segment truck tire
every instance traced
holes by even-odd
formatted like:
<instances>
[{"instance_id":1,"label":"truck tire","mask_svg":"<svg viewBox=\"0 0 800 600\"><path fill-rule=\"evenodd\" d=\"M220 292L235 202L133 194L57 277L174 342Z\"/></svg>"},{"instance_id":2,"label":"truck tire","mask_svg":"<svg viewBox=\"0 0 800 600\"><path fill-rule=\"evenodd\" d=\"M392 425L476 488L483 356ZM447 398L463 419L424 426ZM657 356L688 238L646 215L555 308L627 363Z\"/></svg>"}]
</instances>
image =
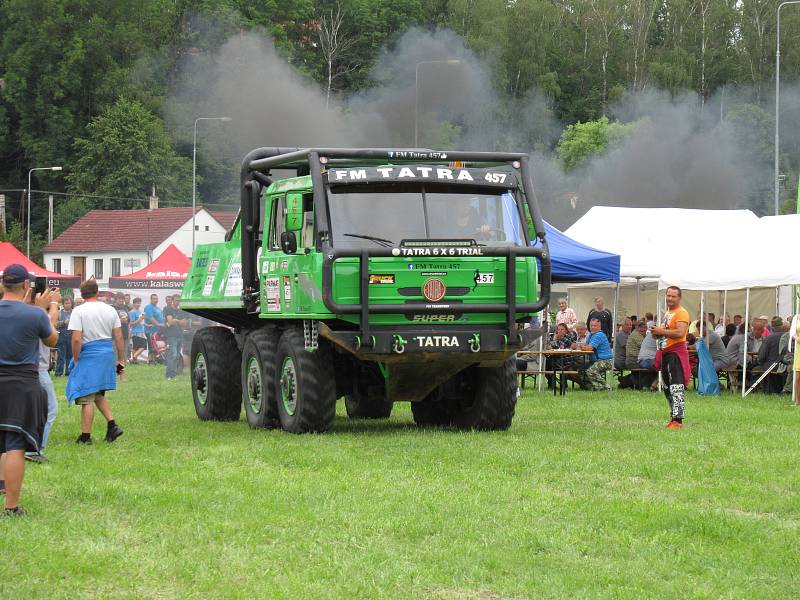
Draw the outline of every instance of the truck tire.
<instances>
[{"instance_id":1,"label":"truck tire","mask_svg":"<svg viewBox=\"0 0 800 600\"><path fill-rule=\"evenodd\" d=\"M427 396L423 401L411 402L411 411L415 424L421 427L444 427L452 425L453 417L450 402L442 396L437 388Z\"/></svg>"},{"instance_id":2,"label":"truck tire","mask_svg":"<svg viewBox=\"0 0 800 600\"><path fill-rule=\"evenodd\" d=\"M232 331L222 327L208 327L198 331L192 340L191 355L191 376L192 394L197 415L202 420L234 421L239 419L242 402L241 380L239 375L241 355Z\"/></svg>"},{"instance_id":3,"label":"truck tire","mask_svg":"<svg viewBox=\"0 0 800 600\"><path fill-rule=\"evenodd\" d=\"M327 345L320 339L318 349L312 352L306 351L303 333L296 328L289 328L282 334L277 348L276 359L275 395L280 423L283 429L290 433L323 432L329 430L333 424L336 406L335 379L332 356Z\"/></svg>"},{"instance_id":4,"label":"truck tire","mask_svg":"<svg viewBox=\"0 0 800 600\"><path fill-rule=\"evenodd\" d=\"M345 396L345 406L348 417L355 419L380 419L389 418L394 404L381 396L366 396L362 394L355 388L353 392Z\"/></svg>"},{"instance_id":5,"label":"truck tire","mask_svg":"<svg viewBox=\"0 0 800 600\"><path fill-rule=\"evenodd\" d=\"M256 330L247 335L242 352L241 371L241 379L242 397L248 424L253 428L273 428L280 427L275 392L275 378L276 368L275 361L279 334L278 330L272 327L265 327Z\"/></svg>"},{"instance_id":6,"label":"truck tire","mask_svg":"<svg viewBox=\"0 0 800 600\"><path fill-rule=\"evenodd\" d=\"M487 368L481 368L473 367L474 382L472 398L465 398L454 407L453 418L453 424L460 429L493 431L498 430L505 430L510 427L515 411L516 401L517 381L515 357L511 356L501 367Z\"/></svg>"}]
</instances>

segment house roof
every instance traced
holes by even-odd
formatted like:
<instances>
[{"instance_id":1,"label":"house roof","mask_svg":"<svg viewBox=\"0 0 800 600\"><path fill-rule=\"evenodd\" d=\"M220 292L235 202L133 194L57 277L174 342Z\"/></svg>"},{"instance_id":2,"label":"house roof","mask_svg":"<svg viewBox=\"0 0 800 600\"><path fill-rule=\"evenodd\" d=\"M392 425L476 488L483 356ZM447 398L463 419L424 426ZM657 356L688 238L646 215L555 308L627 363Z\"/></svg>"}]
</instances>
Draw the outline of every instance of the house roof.
<instances>
[{"instance_id":1,"label":"house roof","mask_svg":"<svg viewBox=\"0 0 800 600\"><path fill-rule=\"evenodd\" d=\"M116 251L146 251L154 249L187 222L192 216L192 207L116 210L92 210L79 219L59 236L44 248L43 252L93 252ZM205 210L226 229L230 228L235 221L236 213ZM202 206L198 206L196 212L204 210Z\"/></svg>"},{"instance_id":2,"label":"house roof","mask_svg":"<svg viewBox=\"0 0 800 600\"><path fill-rule=\"evenodd\" d=\"M64 275L46 270L30 260L23 254L10 242L0 242L0 274L2 274L5 268L11 264L20 264L27 269L32 276L48 277L48 285L55 285L59 287L77 287L80 282L79 278L75 276Z\"/></svg>"}]
</instances>

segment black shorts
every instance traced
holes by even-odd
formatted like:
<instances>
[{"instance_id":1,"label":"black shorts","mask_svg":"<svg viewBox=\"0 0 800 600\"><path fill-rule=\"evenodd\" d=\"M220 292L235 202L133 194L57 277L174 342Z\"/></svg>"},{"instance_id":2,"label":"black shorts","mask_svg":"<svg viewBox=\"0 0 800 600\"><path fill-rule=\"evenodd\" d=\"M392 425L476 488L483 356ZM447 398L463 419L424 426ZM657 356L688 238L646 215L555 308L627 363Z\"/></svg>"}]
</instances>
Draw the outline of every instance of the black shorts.
<instances>
[{"instance_id":1,"label":"black shorts","mask_svg":"<svg viewBox=\"0 0 800 600\"><path fill-rule=\"evenodd\" d=\"M143 337L135 336L132 339L132 346L133 350L142 349L146 349L148 345L147 343L147 339Z\"/></svg>"},{"instance_id":2,"label":"black shorts","mask_svg":"<svg viewBox=\"0 0 800 600\"><path fill-rule=\"evenodd\" d=\"M0 453L8 452L17 450L30 451L35 451L37 450L28 440L25 436L17 432L13 431L0 430Z\"/></svg>"}]
</instances>

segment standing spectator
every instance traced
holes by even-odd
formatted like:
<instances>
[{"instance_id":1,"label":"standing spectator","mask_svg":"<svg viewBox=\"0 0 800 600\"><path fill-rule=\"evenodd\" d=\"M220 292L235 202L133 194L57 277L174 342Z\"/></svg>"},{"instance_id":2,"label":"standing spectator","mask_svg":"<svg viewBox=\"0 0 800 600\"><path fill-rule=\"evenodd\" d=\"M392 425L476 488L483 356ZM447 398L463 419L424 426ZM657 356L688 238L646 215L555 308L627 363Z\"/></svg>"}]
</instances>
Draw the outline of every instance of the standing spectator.
<instances>
[{"instance_id":1,"label":"standing spectator","mask_svg":"<svg viewBox=\"0 0 800 600\"><path fill-rule=\"evenodd\" d=\"M623 321L620 331L618 331L615 338L613 351L614 355L614 369L625 369L626 355L626 345L632 330L632 323L631 319L627 318Z\"/></svg>"},{"instance_id":2,"label":"standing spectator","mask_svg":"<svg viewBox=\"0 0 800 600\"><path fill-rule=\"evenodd\" d=\"M183 331L189 324L189 319L184 317L185 313L176 307L172 297L167 296L167 305L163 312L166 323L165 333L168 346L166 365L166 380L173 380L178 375L179 366L182 371L182 353Z\"/></svg>"},{"instance_id":3,"label":"standing spectator","mask_svg":"<svg viewBox=\"0 0 800 600\"><path fill-rule=\"evenodd\" d=\"M76 442L80 444L90 444L95 404L107 421L106 442L112 442L124 433L115 421L109 404L104 392L116 389L116 376L125 366L125 350L122 339L120 318L115 308L98 301L98 286L96 280L90 278L81 284L80 289L84 304L74 309L69 326L72 333L73 368L66 387L67 398L81 407L81 433Z\"/></svg>"},{"instance_id":4,"label":"standing spectator","mask_svg":"<svg viewBox=\"0 0 800 600\"><path fill-rule=\"evenodd\" d=\"M647 312L644 319L646 323L648 331L652 329L652 328L655 324L654 317L653 313L649 312Z\"/></svg>"},{"instance_id":5,"label":"standing spectator","mask_svg":"<svg viewBox=\"0 0 800 600\"><path fill-rule=\"evenodd\" d=\"M145 316L145 330L148 342L148 362L155 365L155 358L157 353L152 335L159 332L164 323L163 311L158 306L158 294L151 294L150 299L150 304L146 306L144 310Z\"/></svg>"},{"instance_id":6,"label":"standing spectator","mask_svg":"<svg viewBox=\"0 0 800 600\"><path fill-rule=\"evenodd\" d=\"M133 307L129 314L129 323L132 345L132 352L131 363L136 363L139 357L147 347L147 340L144 323L145 315L141 308L141 298L137 297L133 299Z\"/></svg>"},{"instance_id":7,"label":"standing spectator","mask_svg":"<svg viewBox=\"0 0 800 600\"><path fill-rule=\"evenodd\" d=\"M680 289L676 286L669 286L666 291L666 302L668 310L665 315L661 326L652 328L652 333L659 342L659 351L656 356L655 365L661 372L665 387L664 391L671 409L671 419L666 427L670 429L681 429L684 416L685 388L687 384L691 379L691 371L686 341L690 319L688 312L680 305L682 294Z\"/></svg>"},{"instance_id":8,"label":"standing spectator","mask_svg":"<svg viewBox=\"0 0 800 600\"><path fill-rule=\"evenodd\" d=\"M576 343L586 343L588 338L588 330L585 322L578 322L575 327Z\"/></svg>"},{"instance_id":9,"label":"standing spectator","mask_svg":"<svg viewBox=\"0 0 800 600\"><path fill-rule=\"evenodd\" d=\"M577 322L577 318L573 309L568 307L566 298L558 298L558 303L559 309L555 316L556 325L562 324L562 323L566 325L569 331L573 331Z\"/></svg>"},{"instance_id":10,"label":"standing spectator","mask_svg":"<svg viewBox=\"0 0 800 600\"><path fill-rule=\"evenodd\" d=\"M577 348L581 350L594 350L590 365L586 370L585 374L589 388L596 391L603 390L610 390L610 386L606 383L606 373L613 368L613 355L611 347L605 334L601 329L601 324L599 319L595 318L590 321L590 334L586 343L577 345Z\"/></svg>"},{"instance_id":11,"label":"standing spectator","mask_svg":"<svg viewBox=\"0 0 800 600\"><path fill-rule=\"evenodd\" d=\"M58 334L57 357L55 372L55 376L69 375L69 370L68 366L72 356L71 352L70 335L68 329L68 324L73 307L73 300L68 297L63 300L63 308L59 311L56 326Z\"/></svg>"},{"instance_id":12,"label":"standing spectator","mask_svg":"<svg viewBox=\"0 0 800 600\"><path fill-rule=\"evenodd\" d=\"M129 313L133 308L131 300L131 296L129 293L125 293L124 296L124 302L127 309Z\"/></svg>"},{"instance_id":13,"label":"standing spectator","mask_svg":"<svg viewBox=\"0 0 800 600\"><path fill-rule=\"evenodd\" d=\"M598 319L601 325L601 329L609 342L612 340L613 318L611 313L604 305L604 297L599 296L594 298L595 308L590 311L586 321L591 325L591 319Z\"/></svg>"},{"instance_id":14,"label":"standing spectator","mask_svg":"<svg viewBox=\"0 0 800 600\"><path fill-rule=\"evenodd\" d=\"M39 341L51 348L57 346L58 334L54 325L58 317L59 291L48 290L34 298L35 307L27 304L32 292L27 269L17 263L5 267L2 277L4 294L0 304L0 372L0 489L5 495L5 515L21 516L25 514L19 503L25 468L25 451L39 451L46 418L46 394L39 382L37 367L40 355Z\"/></svg>"},{"instance_id":15,"label":"standing spectator","mask_svg":"<svg viewBox=\"0 0 800 600\"><path fill-rule=\"evenodd\" d=\"M41 444L38 451L34 451L30 450L25 452L25 459L30 461L39 463L47 461L44 451L48 441L50 432L58 413L58 405L57 398L53 382L49 372L50 366L50 357L51 349L40 341L39 346L39 352L38 375L40 385L47 395L47 413L46 422L43 431Z\"/></svg>"},{"instance_id":16,"label":"standing spectator","mask_svg":"<svg viewBox=\"0 0 800 600\"><path fill-rule=\"evenodd\" d=\"M129 340L130 336L129 319L129 310L126 305L125 300L125 296L122 292L118 292L115 296L114 307L119 316L121 325L121 333L125 350L125 358L127 359L129 355Z\"/></svg>"}]
</instances>

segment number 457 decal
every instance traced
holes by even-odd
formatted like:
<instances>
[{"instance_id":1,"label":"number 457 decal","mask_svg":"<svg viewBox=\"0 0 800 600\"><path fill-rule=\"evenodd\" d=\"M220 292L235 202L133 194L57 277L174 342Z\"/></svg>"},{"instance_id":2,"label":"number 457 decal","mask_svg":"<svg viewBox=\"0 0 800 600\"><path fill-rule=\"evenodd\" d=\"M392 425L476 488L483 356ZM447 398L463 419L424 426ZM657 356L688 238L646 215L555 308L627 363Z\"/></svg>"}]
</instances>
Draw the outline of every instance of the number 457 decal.
<instances>
[{"instance_id":1,"label":"number 457 decal","mask_svg":"<svg viewBox=\"0 0 800 600\"><path fill-rule=\"evenodd\" d=\"M475 278L475 284L494 284L494 273L476 273Z\"/></svg>"},{"instance_id":2,"label":"number 457 decal","mask_svg":"<svg viewBox=\"0 0 800 600\"><path fill-rule=\"evenodd\" d=\"M484 178L487 182L494 183L502 183L505 181L507 174L503 173L499 173L487 172Z\"/></svg>"}]
</instances>

